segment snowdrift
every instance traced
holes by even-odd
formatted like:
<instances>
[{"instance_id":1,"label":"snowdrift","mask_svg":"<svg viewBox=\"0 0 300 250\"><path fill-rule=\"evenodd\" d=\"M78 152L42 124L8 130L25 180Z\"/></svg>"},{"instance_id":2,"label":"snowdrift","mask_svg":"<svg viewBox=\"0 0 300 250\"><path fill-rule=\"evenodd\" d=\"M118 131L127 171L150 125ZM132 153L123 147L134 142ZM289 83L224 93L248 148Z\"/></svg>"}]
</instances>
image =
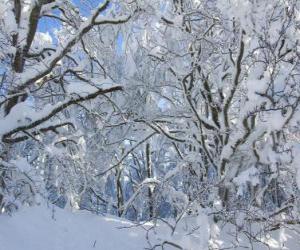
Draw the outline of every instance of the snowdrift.
<instances>
[{"instance_id":1,"label":"snowdrift","mask_svg":"<svg viewBox=\"0 0 300 250\"><path fill-rule=\"evenodd\" d=\"M189 250L246 249L263 250L267 249L300 250L300 232L299 227L292 230L286 229L282 229L275 231L270 235L260 238L261 242L249 241L243 232L237 233L237 228L227 224L223 227L215 224L211 221L203 213L195 217L184 218L178 223L175 230L170 229L171 223L160 221L157 227L153 227L151 223L142 224L142 226L137 226L130 222L116 217L96 215L86 211L75 211L63 210L57 207L42 205L41 206L29 207L23 208L11 216L5 215L0 215L0 250L86 250L90 249L97 250L127 250L160 249L168 250L181 249Z\"/></svg>"},{"instance_id":2,"label":"snowdrift","mask_svg":"<svg viewBox=\"0 0 300 250\"><path fill-rule=\"evenodd\" d=\"M86 250L90 249L97 250L114 250L123 249L138 250L143 249L146 245L145 234L143 229L134 227L129 230L125 229L120 229L120 227L129 227L133 225L129 222L110 217L97 216L89 212L83 211L72 212L63 210L58 208L52 209L42 206L26 208L10 216L0 216L0 250Z\"/></svg>"}]
</instances>

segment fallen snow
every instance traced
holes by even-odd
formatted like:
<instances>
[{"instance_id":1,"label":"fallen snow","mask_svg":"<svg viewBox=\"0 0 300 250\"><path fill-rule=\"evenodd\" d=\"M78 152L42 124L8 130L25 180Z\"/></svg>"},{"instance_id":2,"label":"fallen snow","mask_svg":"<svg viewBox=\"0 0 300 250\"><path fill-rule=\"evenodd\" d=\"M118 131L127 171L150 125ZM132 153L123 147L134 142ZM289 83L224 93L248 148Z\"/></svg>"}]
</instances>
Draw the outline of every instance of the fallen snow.
<instances>
[{"instance_id":1,"label":"fallen snow","mask_svg":"<svg viewBox=\"0 0 300 250\"><path fill-rule=\"evenodd\" d=\"M119 220L113 217L107 217L99 216L83 211L72 212L63 210L58 208L52 209L45 206L38 206L40 207L24 208L11 216L3 215L0 218L0 250L86 250L90 249L113 250L123 249L138 250L144 249L147 244L145 238L144 230L140 228L120 229L118 228L132 226L131 222Z\"/></svg>"},{"instance_id":2,"label":"fallen snow","mask_svg":"<svg viewBox=\"0 0 300 250\"><path fill-rule=\"evenodd\" d=\"M172 242L186 250L229 249L235 249L239 250L247 248L259 250L272 249L283 249L298 250L300 245L300 236L296 233L299 229L295 231L283 229L272 232L272 235L262 237L260 240L268 244L270 248L261 243L250 244L246 236L238 232L235 227L228 225L224 227L216 224L203 212L199 211L197 216L183 216L183 219L178 223L175 231L172 231L168 225L159 220L156 228L150 223L144 224L138 227L132 223L123 219L111 216L96 215L86 211L75 211L65 210L52 206L43 205L39 206L22 208L11 216L5 215L0 215L0 250L86 250L90 249L107 250L137 250L148 249L156 245L156 249L162 249L160 244L168 242ZM172 250L177 249L168 244L164 244L164 250ZM260 225L256 225L250 230L254 232L260 229ZM147 242L145 229L149 229ZM243 225L243 218L241 218L240 225ZM240 247L236 246L240 243Z\"/></svg>"}]
</instances>

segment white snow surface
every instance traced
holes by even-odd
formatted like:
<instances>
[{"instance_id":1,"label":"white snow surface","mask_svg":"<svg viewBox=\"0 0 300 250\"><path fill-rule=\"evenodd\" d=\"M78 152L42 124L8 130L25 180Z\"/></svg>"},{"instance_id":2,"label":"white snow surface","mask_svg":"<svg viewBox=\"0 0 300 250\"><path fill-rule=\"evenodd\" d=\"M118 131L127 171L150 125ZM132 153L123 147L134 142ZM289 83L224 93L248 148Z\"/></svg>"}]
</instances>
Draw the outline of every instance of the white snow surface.
<instances>
[{"instance_id":1,"label":"white snow surface","mask_svg":"<svg viewBox=\"0 0 300 250\"><path fill-rule=\"evenodd\" d=\"M116 250L121 249L140 250L147 246L144 230L140 228L120 229L120 227L127 227L132 225L130 222L107 216L98 216L86 211L82 211L72 212L60 209L55 206L55 210L50 209L45 206L35 206L37 207L24 208L11 216L3 215L0 218L0 250L86 250L90 249L99 250Z\"/></svg>"},{"instance_id":2,"label":"white snow surface","mask_svg":"<svg viewBox=\"0 0 300 250\"><path fill-rule=\"evenodd\" d=\"M22 208L11 216L5 215L0 215L0 250L87 250L91 249L106 250L136 250L149 249L149 245L146 238L146 229L151 229L148 234L152 247L156 245L156 249L163 249L159 245L165 242L172 242L180 246L185 250L230 249L246 249L245 248L260 250L273 249L298 250L300 245L300 238L296 231L281 229L271 233L273 234L259 239L267 244L258 243L250 244L245 236L240 234L236 235L236 228L229 225L223 227L212 222L205 214L200 212L198 216L186 217L177 225L176 229L172 234L169 227L164 223L160 222L157 227L153 228L151 223L146 223L138 227L129 221L112 216L95 215L87 211L72 211L56 207L44 205L39 206ZM179 249L165 243L163 250L169 250ZM253 231L258 230L259 225L255 225ZM243 217L239 224L243 225Z\"/></svg>"}]
</instances>

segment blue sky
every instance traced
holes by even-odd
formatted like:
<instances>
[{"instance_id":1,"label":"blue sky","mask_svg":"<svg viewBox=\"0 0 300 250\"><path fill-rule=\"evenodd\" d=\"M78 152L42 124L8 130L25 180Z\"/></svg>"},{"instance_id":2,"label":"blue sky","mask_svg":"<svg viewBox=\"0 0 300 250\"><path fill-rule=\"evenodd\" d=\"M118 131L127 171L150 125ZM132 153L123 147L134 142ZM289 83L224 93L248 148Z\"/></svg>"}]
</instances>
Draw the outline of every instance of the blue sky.
<instances>
[{"instance_id":1,"label":"blue sky","mask_svg":"<svg viewBox=\"0 0 300 250\"><path fill-rule=\"evenodd\" d=\"M38 27L38 31L41 32L45 33L49 33L53 39L54 43L56 43L54 32L54 30L59 28L61 24L60 21L53 18L45 17L43 17L39 22ZM90 15L91 7L95 8L96 7L104 0L97 0L99 1L91 0L84 0L86 1L78 0L73 0L73 2L79 9L82 15L86 16L86 17ZM123 51L123 45L122 47L123 41L123 36L121 32L119 32L117 38L117 44L116 51L118 55L121 55ZM55 9L54 14L55 14L59 15L59 11Z\"/></svg>"}]
</instances>

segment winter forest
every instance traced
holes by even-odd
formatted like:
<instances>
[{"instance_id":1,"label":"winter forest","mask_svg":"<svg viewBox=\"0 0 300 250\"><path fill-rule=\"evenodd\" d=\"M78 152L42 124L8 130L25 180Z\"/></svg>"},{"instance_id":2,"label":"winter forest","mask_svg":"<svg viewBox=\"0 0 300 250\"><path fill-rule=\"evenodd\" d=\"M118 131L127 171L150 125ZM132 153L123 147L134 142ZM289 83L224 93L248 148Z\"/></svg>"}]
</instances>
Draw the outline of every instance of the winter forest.
<instances>
[{"instance_id":1,"label":"winter forest","mask_svg":"<svg viewBox=\"0 0 300 250\"><path fill-rule=\"evenodd\" d=\"M300 250L300 0L0 0L0 250L143 250L158 250L285 249Z\"/></svg>"}]
</instances>

